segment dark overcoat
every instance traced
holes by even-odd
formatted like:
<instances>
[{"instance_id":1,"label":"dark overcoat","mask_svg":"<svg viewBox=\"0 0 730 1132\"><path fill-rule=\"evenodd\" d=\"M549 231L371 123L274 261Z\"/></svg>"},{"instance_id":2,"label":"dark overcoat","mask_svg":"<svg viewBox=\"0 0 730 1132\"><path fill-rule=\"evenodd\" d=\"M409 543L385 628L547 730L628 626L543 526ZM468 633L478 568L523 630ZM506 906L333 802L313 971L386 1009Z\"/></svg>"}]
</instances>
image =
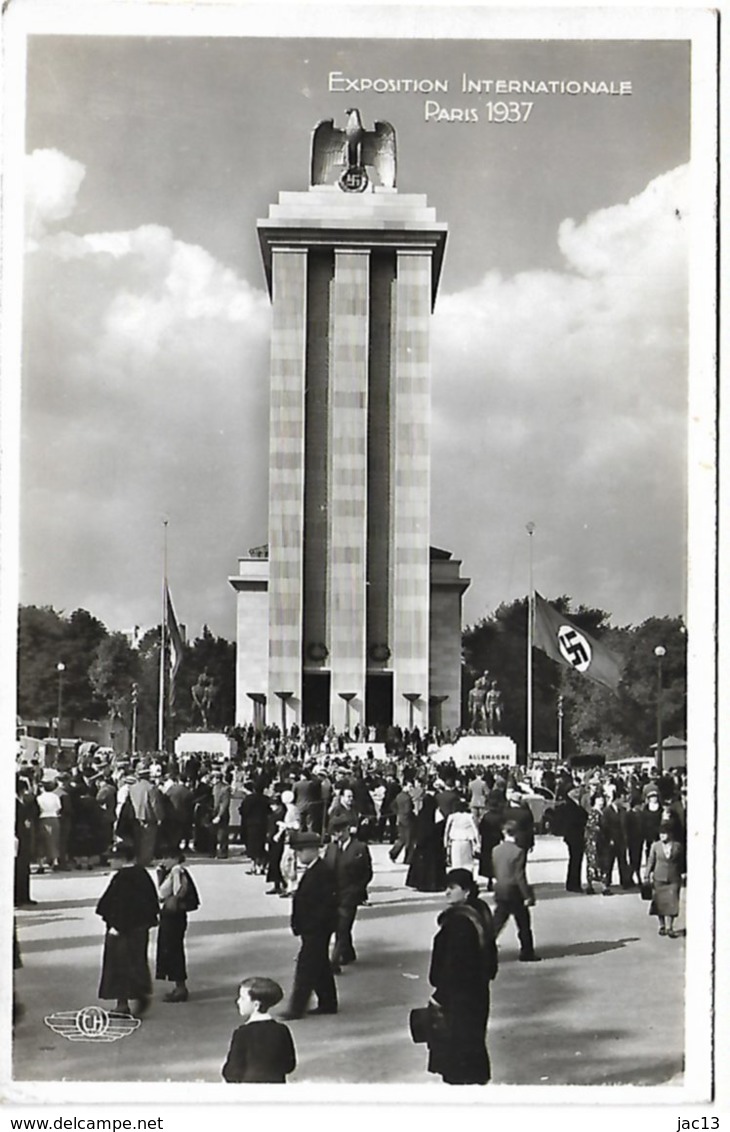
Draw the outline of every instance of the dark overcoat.
<instances>
[{"instance_id":1,"label":"dark overcoat","mask_svg":"<svg viewBox=\"0 0 730 1132\"><path fill-rule=\"evenodd\" d=\"M434 940L429 975L429 981L434 989L433 998L443 1010L444 1032L429 1042L428 1071L441 1075L446 1084L485 1084L490 1080L491 1070L486 1043L486 1034L490 1002L490 982L497 972L497 951L491 913L482 900L447 908L438 918L439 930Z\"/></svg>"}]
</instances>

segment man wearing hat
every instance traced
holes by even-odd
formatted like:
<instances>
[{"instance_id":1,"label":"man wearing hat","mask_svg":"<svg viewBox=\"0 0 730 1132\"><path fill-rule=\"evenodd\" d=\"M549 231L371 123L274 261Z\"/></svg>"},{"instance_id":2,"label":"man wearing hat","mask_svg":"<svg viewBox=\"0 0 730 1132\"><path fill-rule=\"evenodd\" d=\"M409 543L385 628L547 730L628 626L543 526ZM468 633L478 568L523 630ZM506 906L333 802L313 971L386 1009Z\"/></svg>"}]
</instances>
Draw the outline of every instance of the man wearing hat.
<instances>
[{"instance_id":1,"label":"man wearing hat","mask_svg":"<svg viewBox=\"0 0 730 1132\"><path fill-rule=\"evenodd\" d=\"M313 832L292 832L291 843L305 869L293 898L291 918L292 933L302 940L296 964L293 987L287 1012L279 1016L290 1019L301 1018L305 1013L312 991L317 995L318 1004L315 1014L336 1014L338 1007L336 988L329 957L329 943L337 922L337 895L332 871L319 856L320 838Z\"/></svg>"},{"instance_id":2,"label":"man wearing hat","mask_svg":"<svg viewBox=\"0 0 730 1132\"><path fill-rule=\"evenodd\" d=\"M326 850L324 860L334 875L337 894L337 926L331 963L333 972L337 974L341 972L341 967L355 961L356 955L353 944L352 931L358 907L367 900L367 887L373 876L372 860L368 847L351 834L351 822L345 815L331 819L330 830L333 840Z\"/></svg>"},{"instance_id":3,"label":"man wearing hat","mask_svg":"<svg viewBox=\"0 0 730 1132\"><path fill-rule=\"evenodd\" d=\"M568 792L556 810L558 817L558 828L554 831L561 835L567 847L569 856L565 886L568 892L582 893L581 878L585 839L585 831L588 815L581 802L580 789L574 788Z\"/></svg>"},{"instance_id":4,"label":"man wearing hat","mask_svg":"<svg viewBox=\"0 0 730 1132\"><path fill-rule=\"evenodd\" d=\"M213 811L211 820L216 829L216 843L217 849L216 856L220 859L226 859L229 854L229 840L230 818L231 788L224 780L222 772L217 768L211 773L212 796Z\"/></svg>"},{"instance_id":5,"label":"man wearing hat","mask_svg":"<svg viewBox=\"0 0 730 1132\"><path fill-rule=\"evenodd\" d=\"M137 864L148 867L154 858L158 829L165 815L164 803L159 790L150 780L150 767L141 763L137 768L135 781L129 785L129 797L134 813L134 836L135 856Z\"/></svg>"}]
</instances>

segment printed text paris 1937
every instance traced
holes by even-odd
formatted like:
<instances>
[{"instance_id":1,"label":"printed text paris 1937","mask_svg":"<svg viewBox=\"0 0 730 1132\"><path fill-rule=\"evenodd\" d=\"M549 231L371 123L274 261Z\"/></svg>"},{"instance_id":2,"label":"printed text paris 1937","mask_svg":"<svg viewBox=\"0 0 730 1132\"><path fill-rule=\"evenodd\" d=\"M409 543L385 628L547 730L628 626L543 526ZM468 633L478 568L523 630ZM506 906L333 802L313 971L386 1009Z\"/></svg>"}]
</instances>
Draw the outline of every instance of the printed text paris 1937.
<instances>
[{"instance_id":1,"label":"printed text paris 1937","mask_svg":"<svg viewBox=\"0 0 730 1132\"><path fill-rule=\"evenodd\" d=\"M597 78L593 79L492 78L473 77L464 72L457 84L446 78L412 77L351 77L340 71L330 71L328 78L329 93L422 94L446 94L450 93L497 96L531 95L544 96L629 96L633 93L631 80ZM527 122L535 105L533 101L495 100L491 98L478 106L447 106L433 98L426 98L423 103L424 119L429 122L448 122L471 123L485 121L489 123Z\"/></svg>"}]
</instances>

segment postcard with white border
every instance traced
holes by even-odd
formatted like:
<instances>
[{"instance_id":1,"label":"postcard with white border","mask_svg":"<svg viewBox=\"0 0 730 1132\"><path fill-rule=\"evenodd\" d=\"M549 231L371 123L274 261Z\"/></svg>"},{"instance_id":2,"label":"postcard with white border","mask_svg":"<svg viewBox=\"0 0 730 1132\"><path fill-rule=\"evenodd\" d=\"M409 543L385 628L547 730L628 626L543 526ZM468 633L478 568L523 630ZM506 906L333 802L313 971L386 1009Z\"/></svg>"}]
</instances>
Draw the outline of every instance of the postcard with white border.
<instances>
[{"instance_id":1,"label":"postcard with white border","mask_svg":"<svg viewBox=\"0 0 730 1132\"><path fill-rule=\"evenodd\" d=\"M615 1121L623 1111L672 1131L714 1125L727 989L714 966L728 911L715 902L715 861L727 847L716 716L718 12L681 8L35 2L12 0L4 9L2 524L4 831L3 979L3 1097L13 1114L88 1118L131 1113L129 1129L198 1121L198 1103L476 1105L575 1124Z\"/></svg>"}]
</instances>

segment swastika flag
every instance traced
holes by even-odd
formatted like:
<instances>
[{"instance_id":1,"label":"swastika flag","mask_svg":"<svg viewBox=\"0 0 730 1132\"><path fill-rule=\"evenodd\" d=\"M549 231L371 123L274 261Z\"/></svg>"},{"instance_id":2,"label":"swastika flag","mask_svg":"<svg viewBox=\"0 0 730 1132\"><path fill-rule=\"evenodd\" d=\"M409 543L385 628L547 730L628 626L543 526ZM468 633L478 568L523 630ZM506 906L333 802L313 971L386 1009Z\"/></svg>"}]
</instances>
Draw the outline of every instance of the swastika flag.
<instances>
[{"instance_id":1,"label":"swastika flag","mask_svg":"<svg viewBox=\"0 0 730 1132\"><path fill-rule=\"evenodd\" d=\"M170 680L174 684L183 656L183 638L175 614L169 589L166 581L165 583L166 621L170 652L169 662L170 666Z\"/></svg>"},{"instance_id":2,"label":"swastika flag","mask_svg":"<svg viewBox=\"0 0 730 1132\"><path fill-rule=\"evenodd\" d=\"M533 643L554 660L579 672L595 682L616 691L621 679L621 670L618 660L609 650L571 622L566 616L552 607L539 593L535 592L535 615Z\"/></svg>"}]
</instances>

